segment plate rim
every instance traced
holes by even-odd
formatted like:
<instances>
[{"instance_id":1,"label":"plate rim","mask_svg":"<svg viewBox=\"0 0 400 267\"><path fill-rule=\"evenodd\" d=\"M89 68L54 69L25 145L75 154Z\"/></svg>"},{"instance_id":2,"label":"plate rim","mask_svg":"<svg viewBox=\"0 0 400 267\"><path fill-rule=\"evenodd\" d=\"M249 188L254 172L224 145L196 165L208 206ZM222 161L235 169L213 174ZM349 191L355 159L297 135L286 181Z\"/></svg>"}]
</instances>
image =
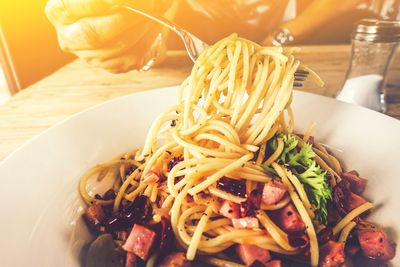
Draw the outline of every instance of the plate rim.
<instances>
[{"instance_id":1,"label":"plate rim","mask_svg":"<svg viewBox=\"0 0 400 267\"><path fill-rule=\"evenodd\" d=\"M4 159L0 161L0 169L4 165L20 151L31 143L35 142L35 140L46 134L49 131L51 131L61 125L79 116L84 113L89 112L102 106L110 103L119 101L124 98L132 97L134 95L141 94L145 94L159 90L169 90L178 89L180 85L172 85L174 86L159 87L145 90L145 91L134 92L124 95L113 98L93 105L68 116L59 121L37 134L26 140L22 143L15 149L7 155ZM394 118L382 113L351 103L344 102L331 97L314 93L302 91L294 89L293 91L294 95L311 95L309 96L325 99L325 101L335 102L341 105L347 106L357 110L357 109L365 111L380 117L380 119L390 121L400 127L400 120Z\"/></svg>"}]
</instances>

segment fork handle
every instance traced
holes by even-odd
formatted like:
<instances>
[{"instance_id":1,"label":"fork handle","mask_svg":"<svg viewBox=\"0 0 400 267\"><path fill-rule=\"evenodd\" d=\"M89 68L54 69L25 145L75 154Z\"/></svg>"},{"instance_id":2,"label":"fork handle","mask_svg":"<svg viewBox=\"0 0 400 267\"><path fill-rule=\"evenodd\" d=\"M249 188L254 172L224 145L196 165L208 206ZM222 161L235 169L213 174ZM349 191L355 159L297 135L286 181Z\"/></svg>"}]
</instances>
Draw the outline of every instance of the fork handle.
<instances>
[{"instance_id":1,"label":"fork handle","mask_svg":"<svg viewBox=\"0 0 400 267\"><path fill-rule=\"evenodd\" d=\"M146 17L168 28L173 31L179 35L181 35L182 31L176 24L162 17L160 17L154 16L140 10L133 8L129 6L124 6L124 8L131 11Z\"/></svg>"}]
</instances>

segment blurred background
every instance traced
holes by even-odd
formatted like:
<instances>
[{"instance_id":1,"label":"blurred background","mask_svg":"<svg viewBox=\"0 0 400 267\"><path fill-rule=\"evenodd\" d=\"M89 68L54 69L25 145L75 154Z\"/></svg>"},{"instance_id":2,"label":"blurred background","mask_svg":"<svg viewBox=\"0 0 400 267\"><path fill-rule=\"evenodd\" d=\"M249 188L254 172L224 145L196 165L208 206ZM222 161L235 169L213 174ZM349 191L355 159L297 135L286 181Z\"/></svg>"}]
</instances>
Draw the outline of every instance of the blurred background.
<instances>
[{"instance_id":1,"label":"blurred background","mask_svg":"<svg viewBox=\"0 0 400 267\"><path fill-rule=\"evenodd\" d=\"M237 32L241 35L254 41L261 42L267 40L278 29L291 26L298 27L311 20L315 20L314 25L302 34L301 38L295 38L294 44L298 45L319 44L341 44L350 43L350 35L353 24L362 18L400 19L399 12L399 0L336 0L336 5L329 10L321 11L318 16L306 17L311 7L315 7L326 0L225 0L221 1L207 0L180 0L171 19L193 32L207 42L211 43L232 32ZM53 72L76 58L75 54L63 52L58 43L56 30L50 22L45 13L46 0L1 0L0 8L0 104L5 102L9 97ZM166 42L168 49L179 49L179 44L171 34ZM149 1L154 7L160 2L164 5L169 1ZM213 27L216 21L220 22L221 28ZM74 0L63 0L68 3ZM296 22L296 18L301 18Z\"/></svg>"}]
</instances>

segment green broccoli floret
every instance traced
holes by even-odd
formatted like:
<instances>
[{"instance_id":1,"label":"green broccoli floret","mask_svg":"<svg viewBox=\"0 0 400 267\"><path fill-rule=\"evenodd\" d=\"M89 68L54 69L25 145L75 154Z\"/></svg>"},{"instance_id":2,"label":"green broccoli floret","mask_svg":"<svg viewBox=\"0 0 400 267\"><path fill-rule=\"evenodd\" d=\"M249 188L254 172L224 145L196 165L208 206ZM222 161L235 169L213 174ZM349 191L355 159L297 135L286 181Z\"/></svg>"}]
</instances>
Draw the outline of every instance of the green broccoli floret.
<instances>
[{"instance_id":1,"label":"green broccoli floret","mask_svg":"<svg viewBox=\"0 0 400 267\"><path fill-rule=\"evenodd\" d=\"M332 194L330 186L327 180L327 172L323 171L318 165L315 160L316 155L313 150L311 144L305 144L301 149L297 149L298 145L298 141L294 135L282 133L277 133L273 139L268 142L269 147L274 151L278 148L278 138L282 138L284 144L284 148L277 161L278 164L283 164L297 176L299 180L303 185L311 202L316 206L316 219L325 224L327 223L328 208L328 204L332 199ZM262 168L267 172L276 174L272 168L263 163Z\"/></svg>"}]
</instances>

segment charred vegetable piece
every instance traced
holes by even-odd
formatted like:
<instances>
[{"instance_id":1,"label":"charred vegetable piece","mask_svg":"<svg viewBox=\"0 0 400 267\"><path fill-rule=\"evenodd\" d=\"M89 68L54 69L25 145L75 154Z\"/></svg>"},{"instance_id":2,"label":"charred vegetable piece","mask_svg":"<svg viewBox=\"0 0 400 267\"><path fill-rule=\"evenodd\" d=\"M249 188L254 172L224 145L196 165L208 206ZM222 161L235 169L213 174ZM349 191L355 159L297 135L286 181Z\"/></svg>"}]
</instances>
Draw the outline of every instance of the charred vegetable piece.
<instances>
[{"instance_id":1,"label":"charred vegetable piece","mask_svg":"<svg viewBox=\"0 0 400 267\"><path fill-rule=\"evenodd\" d=\"M159 243L159 247L160 251L162 251L166 249L168 249L172 246L173 238L172 225L171 227L170 221L164 218L163 217L160 223L161 229L159 233L160 242Z\"/></svg>"},{"instance_id":2,"label":"charred vegetable piece","mask_svg":"<svg viewBox=\"0 0 400 267\"><path fill-rule=\"evenodd\" d=\"M119 262L112 236L109 234L104 234L99 236L93 241L89 247L87 257L86 263L86 267L122 267L121 263Z\"/></svg>"},{"instance_id":3,"label":"charred vegetable piece","mask_svg":"<svg viewBox=\"0 0 400 267\"><path fill-rule=\"evenodd\" d=\"M152 213L152 207L148 197L144 196L145 195L140 195L130 204L124 207L122 211L116 214L111 217L104 223L108 230L111 231L123 230L124 229L131 228L133 224L138 223L143 223L147 222L151 219Z\"/></svg>"},{"instance_id":4,"label":"charred vegetable piece","mask_svg":"<svg viewBox=\"0 0 400 267\"><path fill-rule=\"evenodd\" d=\"M168 166L169 171L172 170L173 167L180 162L183 161L183 157L174 157L169 161Z\"/></svg>"},{"instance_id":5,"label":"charred vegetable piece","mask_svg":"<svg viewBox=\"0 0 400 267\"><path fill-rule=\"evenodd\" d=\"M222 178L217 181L217 186L219 189L234 195L237 196L245 198L246 196L246 185L244 180L236 180L225 177Z\"/></svg>"},{"instance_id":6,"label":"charred vegetable piece","mask_svg":"<svg viewBox=\"0 0 400 267\"><path fill-rule=\"evenodd\" d=\"M162 217L160 222L154 225L149 226L150 229L156 233L156 237L155 240L153 248L152 246L152 251L155 250L160 252L160 255L165 255L169 254L169 253L173 247L173 243L174 237L171 224L169 220L164 217Z\"/></svg>"},{"instance_id":7,"label":"charred vegetable piece","mask_svg":"<svg viewBox=\"0 0 400 267\"><path fill-rule=\"evenodd\" d=\"M115 191L112 189L107 190L104 194L103 197L104 200L110 200L115 199L116 195Z\"/></svg>"},{"instance_id":8,"label":"charred vegetable piece","mask_svg":"<svg viewBox=\"0 0 400 267\"><path fill-rule=\"evenodd\" d=\"M116 196L116 195L113 189L110 189L106 191L103 195L104 196L102 196L98 194L95 195L95 198L99 200L111 200L115 198Z\"/></svg>"},{"instance_id":9,"label":"charred vegetable piece","mask_svg":"<svg viewBox=\"0 0 400 267\"><path fill-rule=\"evenodd\" d=\"M255 216L255 212L260 209L260 207L262 195L261 189L257 188L257 189L252 190L247 198L247 200L243 202L241 202L240 207L240 211L241 217L254 216Z\"/></svg>"},{"instance_id":10,"label":"charred vegetable piece","mask_svg":"<svg viewBox=\"0 0 400 267\"><path fill-rule=\"evenodd\" d=\"M128 206L124 209L124 213L125 217L133 218L137 223L141 223L146 222L150 220L152 216L152 207L149 198L143 195L139 195L141 196L136 197L132 204Z\"/></svg>"}]
</instances>

